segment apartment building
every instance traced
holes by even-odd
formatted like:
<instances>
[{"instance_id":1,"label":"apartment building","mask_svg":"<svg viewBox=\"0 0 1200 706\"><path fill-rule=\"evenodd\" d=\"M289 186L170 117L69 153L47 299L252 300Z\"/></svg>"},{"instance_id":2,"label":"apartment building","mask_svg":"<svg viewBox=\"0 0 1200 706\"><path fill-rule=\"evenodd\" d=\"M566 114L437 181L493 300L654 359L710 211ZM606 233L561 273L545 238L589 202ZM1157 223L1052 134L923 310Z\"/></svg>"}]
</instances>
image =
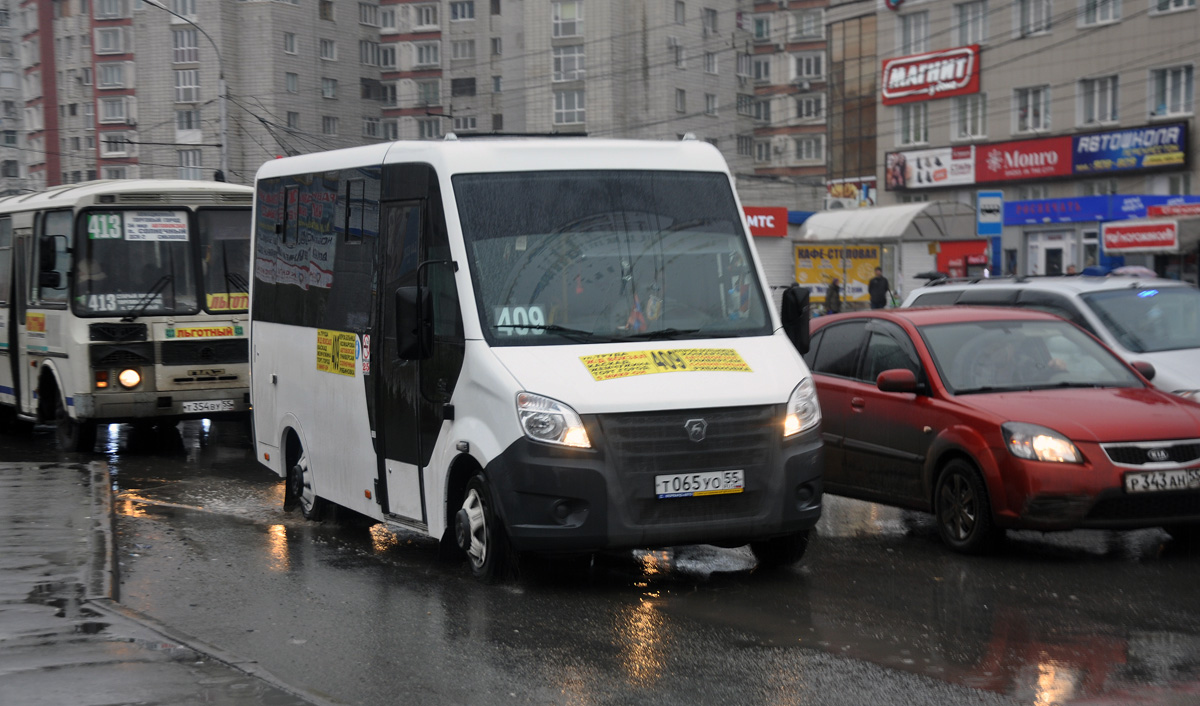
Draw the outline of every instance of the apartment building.
<instances>
[{"instance_id":1,"label":"apartment building","mask_svg":"<svg viewBox=\"0 0 1200 706\"><path fill-rule=\"evenodd\" d=\"M24 186L22 171L24 138L22 127L22 109L21 68L18 53L20 45L19 36L14 28L13 17L9 4L0 4L0 194L18 193Z\"/></svg>"}]
</instances>

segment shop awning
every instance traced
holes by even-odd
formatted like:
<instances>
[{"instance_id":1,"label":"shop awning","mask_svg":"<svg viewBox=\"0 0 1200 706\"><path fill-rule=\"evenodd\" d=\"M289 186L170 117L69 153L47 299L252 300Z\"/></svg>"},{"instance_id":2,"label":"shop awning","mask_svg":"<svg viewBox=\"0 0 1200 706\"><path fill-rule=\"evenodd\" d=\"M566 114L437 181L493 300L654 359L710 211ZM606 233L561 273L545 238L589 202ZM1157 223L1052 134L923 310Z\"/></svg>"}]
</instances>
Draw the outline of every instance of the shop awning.
<instances>
[{"instance_id":1,"label":"shop awning","mask_svg":"<svg viewBox=\"0 0 1200 706\"><path fill-rule=\"evenodd\" d=\"M819 212L806 219L801 229L800 240L809 240L847 242L892 240L919 241L962 240L976 238L976 213L973 207L956 202L931 201L891 206L833 210Z\"/></svg>"}]
</instances>

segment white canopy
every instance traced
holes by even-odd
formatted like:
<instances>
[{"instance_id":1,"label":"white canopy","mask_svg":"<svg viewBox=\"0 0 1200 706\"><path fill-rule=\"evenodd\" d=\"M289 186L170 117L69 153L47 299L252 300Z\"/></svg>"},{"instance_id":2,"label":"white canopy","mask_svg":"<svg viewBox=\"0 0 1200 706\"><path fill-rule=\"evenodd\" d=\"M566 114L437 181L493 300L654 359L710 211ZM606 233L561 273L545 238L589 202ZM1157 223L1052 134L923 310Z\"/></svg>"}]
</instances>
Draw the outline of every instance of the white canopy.
<instances>
[{"instance_id":1,"label":"white canopy","mask_svg":"<svg viewBox=\"0 0 1200 706\"><path fill-rule=\"evenodd\" d=\"M973 207L956 202L931 201L891 206L823 211L812 215L803 223L799 239L806 240L849 242L861 241L901 240L906 241L963 240L976 238L976 213Z\"/></svg>"}]
</instances>

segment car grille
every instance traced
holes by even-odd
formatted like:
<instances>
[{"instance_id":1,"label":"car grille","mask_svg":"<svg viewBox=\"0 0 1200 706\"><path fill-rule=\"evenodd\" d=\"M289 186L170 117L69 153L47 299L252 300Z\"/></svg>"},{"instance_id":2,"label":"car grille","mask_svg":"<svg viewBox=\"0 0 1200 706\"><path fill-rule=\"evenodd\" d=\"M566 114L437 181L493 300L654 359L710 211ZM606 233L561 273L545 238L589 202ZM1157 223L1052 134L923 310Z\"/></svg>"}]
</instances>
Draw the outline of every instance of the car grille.
<instances>
[{"instance_id":1,"label":"car grille","mask_svg":"<svg viewBox=\"0 0 1200 706\"><path fill-rule=\"evenodd\" d=\"M663 412L602 415L598 419L617 474L621 495L634 523L652 525L667 523L725 519L756 514L765 501L765 478L775 460L780 437L782 411L774 406L724 409L675 410ZM726 495L659 500L654 493L654 477L660 474L730 470L744 469L745 487L742 493ZM691 440L685 425L696 418L706 421L705 439L698 442Z\"/></svg>"},{"instance_id":2,"label":"car grille","mask_svg":"<svg viewBox=\"0 0 1200 706\"><path fill-rule=\"evenodd\" d=\"M1137 467L1153 464L1157 468L1188 465L1200 459L1200 440L1184 440L1179 441L1103 444L1102 448L1113 463L1120 466Z\"/></svg>"},{"instance_id":3,"label":"car grille","mask_svg":"<svg viewBox=\"0 0 1200 706\"><path fill-rule=\"evenodd\" d=\"M164 341L161 345L161 359L163 365L199 365L248 363L248 341L244 339L235 339L184 341Z\"/></svg>"},{"instance_id":4,"label":"car grille","mask_svg":"<svg viewBox=\"0 0 1200 706\"><path fill-rule=\"evenodd\" d=\"M1084 521L1103 520L1125 520L1183 518L1200 516L1200 492L1190 491L1186 492L1169 492L1114 496L1100 499L1092 508Z\"/></svg>"}]
</instances>

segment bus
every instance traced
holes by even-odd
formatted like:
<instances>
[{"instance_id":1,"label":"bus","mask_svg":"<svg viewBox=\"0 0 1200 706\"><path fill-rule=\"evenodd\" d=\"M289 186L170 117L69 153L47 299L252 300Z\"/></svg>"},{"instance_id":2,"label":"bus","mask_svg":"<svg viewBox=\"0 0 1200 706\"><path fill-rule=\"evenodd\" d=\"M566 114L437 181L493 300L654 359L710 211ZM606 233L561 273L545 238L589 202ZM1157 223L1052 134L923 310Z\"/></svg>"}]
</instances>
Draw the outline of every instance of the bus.
<instances>
[{"instance_id":1,"label":"bus","mask_svg":"<svg viewBox=\"0 0 1200 706\"><path fill-rule=\"evenodd\" d=\"M424 533L467 560L474 575L488 582L507 576L522 553L587 553L699 543L751 547L761 564L789 564L800 560L822 508L820 412L811 377L799 352L807 347L807 296L797 287L784 293L785 326L772 301L723 157L706 142L450 136L440 141L397 142L284 158L265 163L256 174L251 312L251 376L257 458L284 480L284 506L315 520L326 510L344 508L398 531Z\"/></svg>"},{"instance_id":2,"label":"bus","mask_svg":"<svg viewBox=\"0 0 1200 706\"><path fill-rule=\"evenodd\" d=\"M178 180L99 180L0 198L0 413L7 418L55 425L57 447L73 452L93 449L98 424L126 422L169 425L186 418L249 418L248 309L252 187L227 183Z\"/></svg>"}]
</instances>

